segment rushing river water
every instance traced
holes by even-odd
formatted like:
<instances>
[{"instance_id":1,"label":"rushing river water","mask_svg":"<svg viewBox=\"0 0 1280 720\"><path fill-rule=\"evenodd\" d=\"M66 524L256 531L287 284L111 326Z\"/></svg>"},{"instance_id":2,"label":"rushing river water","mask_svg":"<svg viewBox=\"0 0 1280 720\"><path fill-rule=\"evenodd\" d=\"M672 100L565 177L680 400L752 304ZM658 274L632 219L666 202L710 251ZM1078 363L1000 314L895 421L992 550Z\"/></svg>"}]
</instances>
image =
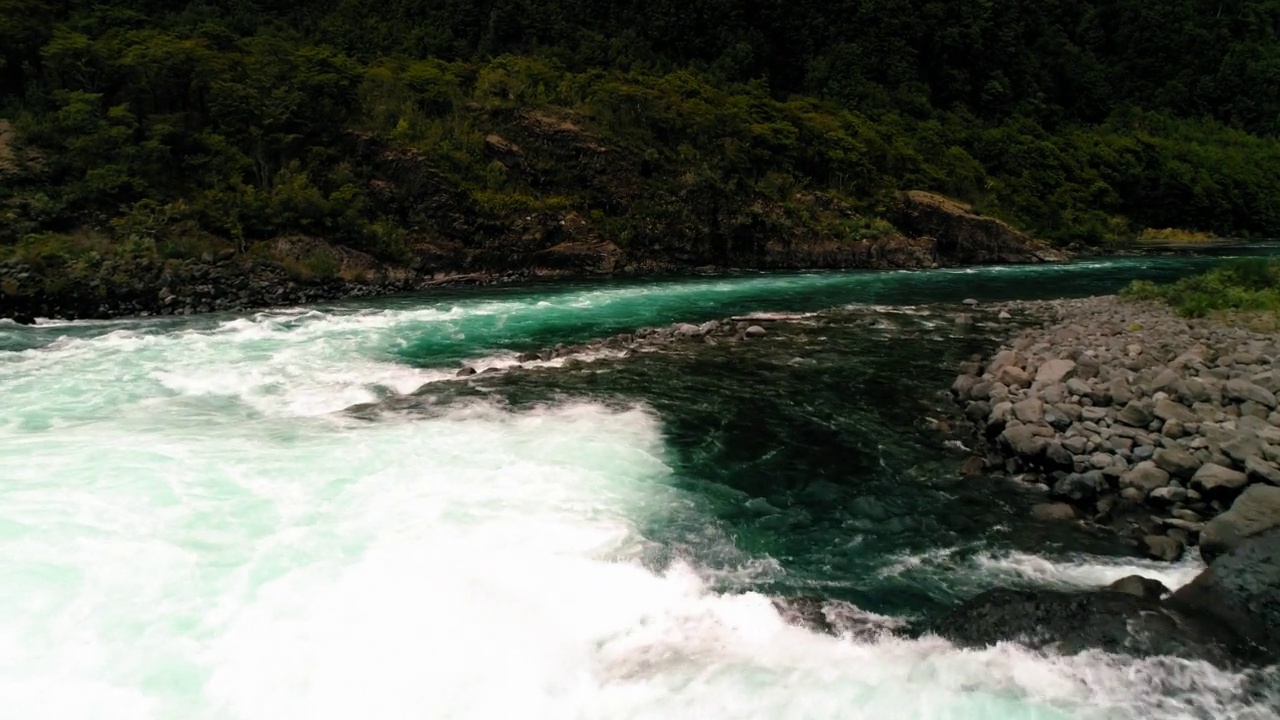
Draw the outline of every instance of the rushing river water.
<instances>
[{"instance_id":1,"label":"rushing river water","mask_svg":"<svg viewBox=\"0 0 1280 720\"><path fill-rule=\"evenodd\" d=\"M1204 259L1130 259L1051 267L768 275L467 291L245 315L0 326L0 718L232 719L341 718L1271 718L1276 697L1245 691L1243 678L1190 662L1090 654L1059 658L1009 644L983 651L961 651L942 641L826 636L782 623L770 596L820 597L874 625L921 617L995 584L1093 588L1136 571L1179 586L1197 573L1194 561L1167 567L1125 557L1106 540L1031 523L1023 511L1032 499L985 481L956 479L956 456L920 423L961 359L989 343L921 310L886 307L978 299L1069 296L1113 291L1133 276L1172 277L1202 266ZM754 343L447 382L463 362L502 367L522 351L678 320L695 322L747 311L811 311L848 304L885 306L873 327L816 323L789 325ZM355 416L343 409L396 397L432 383L416 408Z\"/></svg>"}]
</instances>

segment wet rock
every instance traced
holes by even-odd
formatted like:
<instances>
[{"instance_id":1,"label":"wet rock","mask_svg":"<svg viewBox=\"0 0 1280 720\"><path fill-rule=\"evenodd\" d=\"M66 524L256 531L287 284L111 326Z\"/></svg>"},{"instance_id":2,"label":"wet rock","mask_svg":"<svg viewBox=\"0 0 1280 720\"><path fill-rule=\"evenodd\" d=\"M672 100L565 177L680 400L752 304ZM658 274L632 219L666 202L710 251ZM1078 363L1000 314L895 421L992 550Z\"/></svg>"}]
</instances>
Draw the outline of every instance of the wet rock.
<instances>
[{"instance_id":1,"label":"wet rock","mask_svg":"<svg viewBox=\"0 0 1280 720\"><path fill-rule=\"evenodd\" d=\"M1076 511L1071 505L1064 503L1043 503L1035 505L1031 509L1031 516L1039 520L1046 521L1063 521L1074 520L1076 517Z\"/></svg>"},{"instance_id":2,"label":"wet rock","mask_svg":"<svg viewBox=\"0 0 1280 720\"><path fill-rule=\"evenodd\" d=\"M1199 544L1203 556L1208 561L1237 547L1247 538L1280 526L1280 488L1264 485L1254 485L1245 490L1233 503L1230 509L1207 522L1201 534Z\"/></svg>"},{"instance_id":3,"label":"wet rock","mask_svg":"<svg viewBox=\"0 0 1280 720\"><path fill-rule=\"evenodd\" d=\"M1165 604L1172 609L1195 616L1204 616L1216 620L1220 626L1230 628L1273 657L1280 653L1280 528L1273 528L1248 538L1228 553L1215 558L1210 567L1189 584L1175 593Z\"/></svg>"},{"instance_id":4,"label":"wet rock","mask_svg":"<svg viewBox=\"0 0 1280 720\"><path fill-rule=\"evenodd\" d=\"M460 369L455 375L457 377L468 377L477 374L477 371L472 367L468 366Z\"/></svg>"},{"instance_id":5,"label":"wet rock","mask_svg":"<svg viewBox=\"0 0 1280 720\"><path fill-rule=\"evenodd\" d=\"M750 325L744 332L745 336L749 338L757 338L764 337L768 332L762 327L758 325Z\"/></svg>"},{"instance_id":6,"label":"wet rock","mask_svg":"<svg viewBox=\"0 0 1280 720\"><path fill-rule=\"evenodd\" d=\"M1105 587L1110 591L1123 593L1150 600L1159 600L1170 592L1169 588L1158 580L1136 575L1130 575L1114 582Z\"/></svg>"},{"instance_id":7,"label":"wet rock","mask_svg":"<svg viewBox=\"0 0 1280 720\"><path fill-rule=\"evenodd\" d=\"M1081 592L1034 591L997 588L974 597L946 615L923 626L923 631L938 635L962 647L983 648L1009 641L1068 655L1093 650L1141 656L1177 656L1203 660L1225 667L1260 660L1258 652L1230 626L1202 614L1195 608L1171 607L1150 597L1115 591Z\"/></svg>"},{"instance_id":8,"label":"wet rock","mask_svg":"<svg viewBox=\"0 0 1280 720\"><path fill-rule=\"evenodd\" d=\"M1149 558L1171 562L1175 561L1181 558L1185 549L1183 542L1167 536L1157 535L1147 535L1142 540L1144 551Z\"/></svg>"}]
</instances>

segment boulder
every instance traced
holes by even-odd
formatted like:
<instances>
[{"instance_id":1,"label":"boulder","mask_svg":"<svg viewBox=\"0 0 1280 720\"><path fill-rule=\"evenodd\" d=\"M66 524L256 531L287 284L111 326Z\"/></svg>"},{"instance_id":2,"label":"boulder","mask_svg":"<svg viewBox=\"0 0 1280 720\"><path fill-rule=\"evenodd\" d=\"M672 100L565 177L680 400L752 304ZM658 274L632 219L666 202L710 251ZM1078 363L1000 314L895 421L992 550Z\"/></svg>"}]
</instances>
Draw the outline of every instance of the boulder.
<instances>
[{"instance_id":1,"label":"boulder","mask_svg":"<svg viewBox=\"0 0 1280 720\"><path fill-rule=\"evenodd\" d=\"M1245 490L1235 501L1229 509L1206 523L1199 542L1202 554L1206 560L1210 560L1237 547L1247 538L1280 526L1280 488L1266 485L1253 485Z\"/></svg>"},{"instance_id":2,"label":"boulder","mask_svg":"<svg viewBox=\"0 0 1280 720\"><path fill-rule=\"evenodd\" d=\"M1201 462L1184 449L1176 447L1163 447L1156 450L1152 458L1154 464L1174 477L1181 479L1190 479L1201 466Z\"/></svg>"},{"instance_id":3,"label":"boulder","mask_svg":"<svg viewBox=\"0 0 1280 720\"><path fill-rule=\"evenodd\" d=\"M1037 398L1030 398L1014 404L1013 409L1014 414L1021 422L1029 424L1034 424L1039 423L1044 420L1045 414L1045 406L1044 402Z\"/></svg>"},{"instance_id":4,"label":"boulder","mask_svg":"<svg viewBox=\"0 0 1280 720\"><path fill-rule=\"evenodd\" d=\"M762 327L758 325L751 325L745 331L745 336L749 338L757 338L764 337L768 332Z\"/></svg>"},{"instance_id":5,"label":"boulder","mask_svg":"<svg viewBox=\"0 0 1280 720\"><path fill-rule=\"evenodd\" d=\"M1014 366L1005 366L996 375L997 381L1011 388L1016 387L1020 388L1029 386L1031 382L1031 378L1026 371Z\"/></svg>"},{"instance_id":6,"label":"boulder","mask_svg":"<svg viewBox=\"0 0 1280 720\"><path fill-rule=\"evenodd\" d=\"M1144 428L1148 426L1154 418L1150 411L1139 402L1135 401L1130 401L1120 411L1117 416L1118 421L1135 428Z\"/></svg>"},{"instance_id":7,"label":"boulder","mask_svg":"<svg viewBox=\"0 0 1280 720\"><path fill-rule=\"evenodd\" d=\"M1041 364L1036 373L1035 382L1041 385L1047 385L1064 382L1073 374L1076 368L1076 364L1073 360L1053 359Z\"/></svg>"},{"instance_id":8,"label":"boulder","mask_svg":"<svg viewBox=\"0 0 1280 720\"><path fill-rule=\"evenodd\" d=\"M1169 588L1158 580L1136 575L1127 576L1108 585L1105 589L1114 592L1124 593L1138 597L1153 600L1158 600L1170 592Z\"/></svg>"},{"instance_id":9,"label":"boulder","mask_svg":"<svg viewBox=\"0 0 1280 720\"><path fill-rule=\"evenodd\" d=\"M1165 421L1175 420L1184 423L1196 422L1198 419L1190 409L1183 405L1168 399L1162 399L1155 404L1153 414L1158 418Z\"/></svg>"},{"instance_id":10,"label":"boulder","mask_svg":"<svg viewBox=\"0 0 1280 720\"><path fill-rule=\"evenodd\" d=\"M1246 539L1230 552L1215 558L1210 567L1189 584L1177 591L1165 604L1174 611L1215 619L1221 627L1229 628L1274 656L1280 653L1280 528L1271 528Z\"/></svg>"},{"instance_id":11,"label":"boulder","mask_svg":"<svg viewBox=\"0 0 1280 720\"><path fill-rule=\"evenodd\" d=\"M1276 408L1277 404L1276 394L1260 386L1242 378L1236 378L1226 382L1223 389L1226 396L1231 399L1241 402L1252 401L1270 408Z\"/></svg>"},{"instance_id":12,"label":"boulder","mask_svg":"<svg viewBox=\"0 0 1280 720\"><path fill-rule=\"evenodd\" d=\"M1265 482L1274 485L1280 486L1280 467L1273 463L1258 457L1249 457L1245 463L1245 472L1251 481Z\"/></svg>"},{"instance_id":13,"label":"boulder","mask_svg":"<svg viewBox=\"0 0 1280 720\"><path fill-rule=\"evenodd\" d=\"M1221 496L1233 493L1247 486L1247 477L1245 473L1239 472L1215 463L1208 463L1201 466L1192 477L1191 486L1202 493L1212 496Z\"/></svg>"},{"instance_id":14,"label":"boulder","mask_svg":"<svg viewBox=\"0 0 1280 720\"><path fill-rule=\"evenodd\" d=\"M1047 445L1047 440L1036 433L1033 427L1028 425L1018 425L1006 428L1000 435L999 439L1008 450L1021 457L1029 459L1036 459L1042 454Z\"/></svg>"},{"instance_id":15,"label":"boulder","mask_svg":"<svg viewBox=\"0 0 1280 720\"><path fill-rule=\"evenodd\" d=\"M1064 503L1043 503L1035 505L1031 509L1031 514L1033 518L1045 521L1064 521L1076 519L1076 511L1071 505Z\"/></svg>"},{"instance_id":16,"label":"boulder","mask_svg":"<svg viewBox=\"0 0 1280 720\"><path fill-rule=\"evenodd\" d=\"M1147 556L1151 558L1168 562L1173 562L1180 559L1185 549L1184 543L1171 537L1160 535L1147 535L1142 540L1142 545Z\"/></svg>"},{"instance_id":17,"label":"boulder","mask_svg":"<svg viewBox=\"0 0 1280 720\"><path fill-rule=\"evenodd\" d=\"M1135 488L1141 490L1146 494L1158 488L1168 485L1170 478L1169 473L1156 466L1154 462L1146 461L1139 464L1121 476L1120 481L1121 488Z\"/></svg>"}]
</instances>

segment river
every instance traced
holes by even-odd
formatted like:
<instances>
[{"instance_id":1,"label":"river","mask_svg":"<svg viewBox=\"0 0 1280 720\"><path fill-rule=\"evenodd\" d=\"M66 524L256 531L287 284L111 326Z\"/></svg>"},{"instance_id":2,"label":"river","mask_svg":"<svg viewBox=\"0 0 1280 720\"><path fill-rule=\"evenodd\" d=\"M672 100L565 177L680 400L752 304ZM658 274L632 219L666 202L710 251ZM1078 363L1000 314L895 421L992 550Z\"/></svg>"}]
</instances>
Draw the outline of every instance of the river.
<instances>
[{"instance_id":1,"label":"river","mask_svg":"<svg viewBox=\"0 0 1280 720\"><path fill-rule=\"evenodd\" d=\"M243 719L322 718L1269 718L1274 710L1236 675L1169 657L1143 660L1093 653L1064 658L1008 644L982 651L958 650L942 640L819 634L783 623L770 597L812 596L872 627L922 617L993 585L1096 587L1136 571L1180 586L1199 570L1194 560L1171 566L1130 558L1106 538L1035 524L1024 511L1034 499L986 481L956 478L957 456L920 423L954 375L954 364L991 342L917 306L960 301L1075 296L1114 291L1133 277L1172 278L1206 265L1205 258L1100 259L1068 265L928 271L765 274L466 290L239 315L0 326L0 716L16 718ZM690 350L451 382L460 365L510 367L518 352L676 321L696 322L751 311L809 312L847 305L877 308L873 327L795 323L747 346ZM412 409L386 401L427 386ZM388 411L353 415L344 409L369 402Z\"/></svg>"}]
</instances>

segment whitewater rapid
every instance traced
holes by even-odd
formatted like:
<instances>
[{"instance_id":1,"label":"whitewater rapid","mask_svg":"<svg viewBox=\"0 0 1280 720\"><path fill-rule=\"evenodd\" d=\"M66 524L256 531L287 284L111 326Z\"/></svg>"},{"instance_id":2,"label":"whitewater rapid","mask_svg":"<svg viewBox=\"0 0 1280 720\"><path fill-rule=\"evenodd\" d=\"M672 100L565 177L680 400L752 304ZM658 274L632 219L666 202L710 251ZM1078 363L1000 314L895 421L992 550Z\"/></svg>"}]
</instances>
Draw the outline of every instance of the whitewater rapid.
<instances>
[{"instance_id":1,"label":"whitewater rapid","mask_svg":"<svg viewBox=\"0 0 1280 720\"><path fill-rule=\"evenodd\" d=\"M468 353L467 337L538 315L539 302L510 301L438 307L303 309L232 318L44 326L29 347L0 355L0 717L45 719L545 718L1266 718L1269 711L1247 701L1243 677L1176 659L1135 660L1098 653L1056 658L1009 644L983 651L961 651L940 640L860 640L824 636L784 624L766 596L718 593L710 570L679 561L655 568L645 528L666 522L703 523L701 542L734 551L733 538L675 478L661 418L641 402L625 408L584 397L517 411L487 400L468 401L433 417L351 419L341 409L451 378L457 365L405 362L405 339L433 333ZM1086 586L1153 567L1098 560L1063 564L1018 556L984 558L958 570L980 576L1042 575L1048 584ZM498 365L514 361L499 347L463 358ZM590 293L560 301L559 307L591 312ZM773 563L759 562L761 573L785 572ZM941 562L903 558L904 566Z\"/></svg>"}]
</instances>

